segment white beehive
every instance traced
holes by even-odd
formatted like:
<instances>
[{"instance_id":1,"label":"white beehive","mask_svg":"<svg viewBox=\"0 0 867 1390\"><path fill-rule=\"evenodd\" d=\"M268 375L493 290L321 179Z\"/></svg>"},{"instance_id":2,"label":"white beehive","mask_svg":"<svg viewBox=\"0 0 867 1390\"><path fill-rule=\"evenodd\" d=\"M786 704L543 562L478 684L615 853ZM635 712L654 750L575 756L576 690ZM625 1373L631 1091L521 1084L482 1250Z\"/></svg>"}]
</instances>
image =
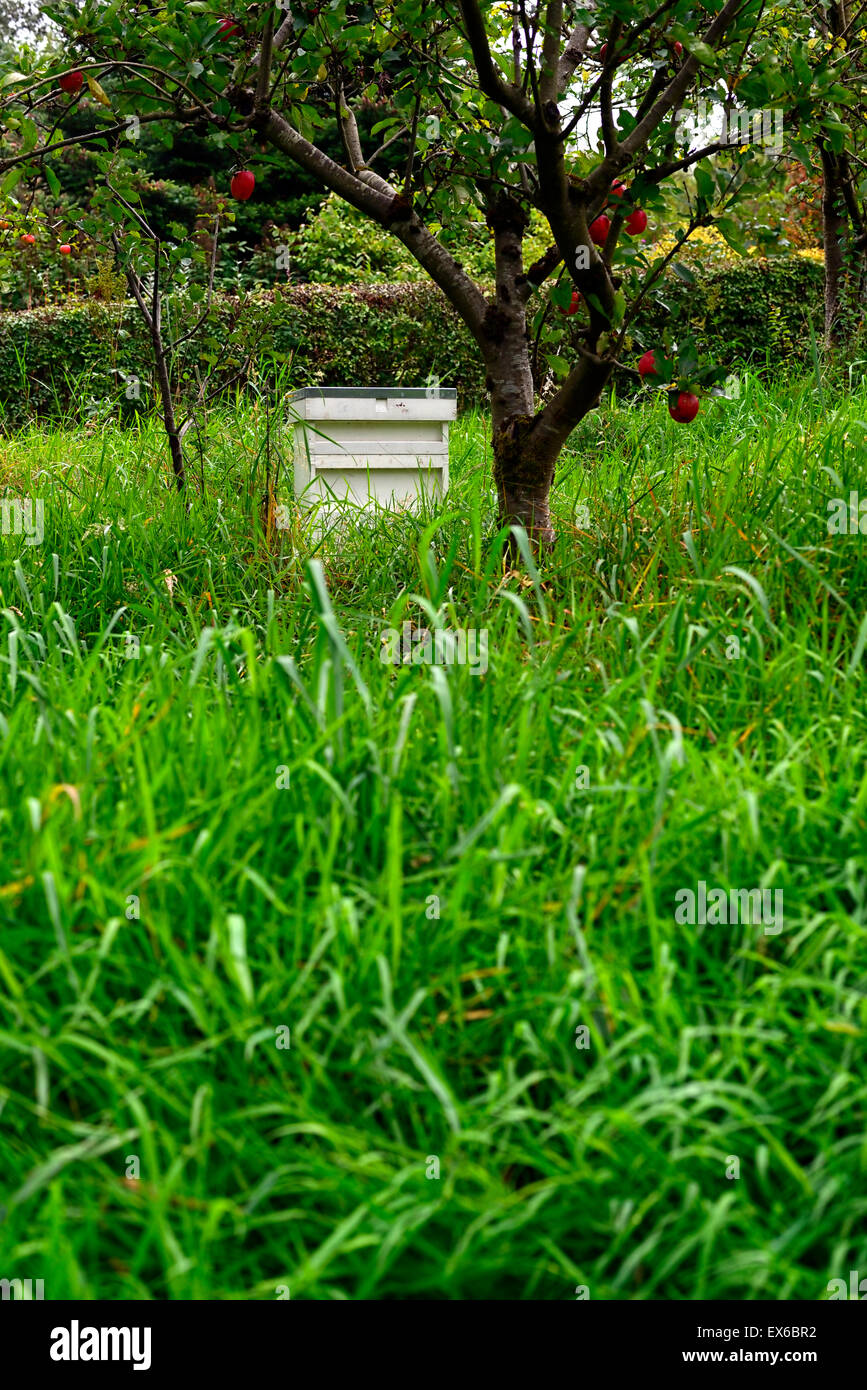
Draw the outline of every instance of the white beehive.
<instances>
[{"instance_id":1,"label":"white beehive","mask_svg":"<svg viewBox=\"0 0 867 1390\"><path fill-rule=\"evenodd\" d=\"M436 387L431 395L425 388L345 388L327 387L298 390L288 400L299 418L293 428L295 493L306 504L339 500L365 506L374 502L389 508L409 508L424 495L441 495L448 487L448 422L456 417L456 390Z\"/></svg>"}]
</instances>

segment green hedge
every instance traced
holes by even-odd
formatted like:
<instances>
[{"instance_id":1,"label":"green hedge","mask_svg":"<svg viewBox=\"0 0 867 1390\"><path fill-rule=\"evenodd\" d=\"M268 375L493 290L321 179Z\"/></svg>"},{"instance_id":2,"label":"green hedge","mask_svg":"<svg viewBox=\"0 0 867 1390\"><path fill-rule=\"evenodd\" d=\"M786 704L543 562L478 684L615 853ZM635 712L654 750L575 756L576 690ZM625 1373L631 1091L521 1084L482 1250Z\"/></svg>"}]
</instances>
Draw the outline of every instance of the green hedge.
<instances>
[{"instance_id":1,"label":"green hedge","mask_svg":"<svg viewBox=\"0 0 867 1390\"><path fill-rule=\"evenodd\" d=\"M647 346L673 316L676 332L686 325L692 330L703 353L721 365L735 367L747 364L781 366L793 361L806 362L811 358L811 338L807 323L808 315L818 333L822 322L824 272L823 265L800 255L789 255L769 259L745 261L710 273L697 272L695 286L668 278L662 297L671 304L672 315L657 304L647 306L635 334Z\"/></svg>"},{"instance_id":2,"label":"green hedge","mask_svg":"<svg viewBox=\"0 0 867 1390\"><path fill-rule=\"evenodd\" d=\"M251 295L245 302L234 356L240 360L247 345L255 349L257 376L270 375L274 354L288 362L288 377L294 385L420 385L431 375L446 385L458 385L463 406L483 396L483 371L473 344L456 315L435 288L421 283L345 288L313 285ZM82 406L81 377L88 376L88 390L95 399L124 395L124 374L150 380L147 336L135 306L69 300L65 305L0 316L0 416L10 424L35 414L56 414L74 401ZM227 299L221 302L221 314L228 323L237 312L237 301ZM190 366L198 349L190 342L184 353Z\"/></svg>"},{"instance_id":3,"label":"green hedge","mask_svg":"<svg viewBox=\"0 0 867 1390\"><path fill-rule=\"evenodd\" d=\"M457 388L462 407L484 399L484 372L471 339L438 290L433 285L406 283L360 287L304 286L261 293L245 301L238 350L246 343L256 345L258 375L267 374L273 353L290 360L288 376L295 385L423 385L430 377ZM636 348L652 345L667 322L677 336L689 325L710 360L734 368L750 363L775 366L809 359L808 310L817 324L821 318L822 266L795 256L753 262L699 276L691 286L671 276L664 289L667 308L650 305L634 328ZM81 379L87 373L87 389L95 400L125 396L121 371L149 381L147 341L138 313L133 306L69 300L65 305L0 316L0 412L9 426L35 414L54 414L74 403L83 407ZM220 304L227 325L238 311L238 302L227 299ZM188 344L187 359L191 366L196 349Z\"/></svg>"}]
</instances>

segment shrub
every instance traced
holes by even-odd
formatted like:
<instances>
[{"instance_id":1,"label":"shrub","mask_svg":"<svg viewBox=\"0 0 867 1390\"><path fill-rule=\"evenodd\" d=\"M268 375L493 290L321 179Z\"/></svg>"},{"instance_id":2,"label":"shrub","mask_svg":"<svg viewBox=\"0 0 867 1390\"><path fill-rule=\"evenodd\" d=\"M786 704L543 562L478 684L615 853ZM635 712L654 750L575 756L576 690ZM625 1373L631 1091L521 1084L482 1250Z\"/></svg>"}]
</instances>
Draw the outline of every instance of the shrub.
<instances>
[{"instance_id":1,"label":"shrub","mask_svg":"<svg viewBox=\"0 0 867 1390\"><path fill-rule=\"evenodd\" d=\"M307 286L256 293L247 297L236 355L240 359L245 348L257 350L252 376L266 382L287 360L292 384L414 385L435 379L457 387L462 405L483 397L482 368L461 322L438 292L425 283L351 287ZM145 332L136 308L130 303L103 304L73 299L63 307L52 306L3 316L4 331L0 337L0 410L9 425L35 414L54 414L81 400L81 378L86 376L94 403L116 402L125 409L124 381L128 375L150 380L150 356ZM198 348L190 341L181 355L186 373L194 373ZM225 296L218 302L227 325L237 311L239 300ZM183 320L182 306L167 301L166 322Z\"/></svg>"},{"instance_id":2,"label":"shrub","mask_svg":"<svg viewBox=\"0 0 867 1390\"><path fill-rule=\"evenodd\" d=\"M484 373L465 328L437 289L428 283L403 282L347 286L309 284L261 292L247 296L238 349L256 348L254 380L267 381L283 363L293 385L421 385L433 380L457 388L461 407L484 400ZM654 345L667 325L677 337L693 331L708 358L733 369L748 363L778 365L809 358L808 312L821 322L822 267L807 256L790 256L770 260L752 259L696 277L692 285L670 275L664 290L665 306L649 305L634 327L634 348ZM37 413L53 413L80 399L80 378L87 374L94 400L119 402L125 410L124 373L148 380L150 359L143 326L133 305L77 299L64 305L2 316L0 340L0 407L8 424ZM239 299L226 296L219 301L227 329L237 312ZM197 349L191 341L183 354L186 372L195 371Z\"/></svg>"},{"instance_id":3,"label":"shrub","mask_svg":"<svg viewBox=\"0 0 867 1390\"><path fill-rule=\"evenodd\" d=\"M707 269L708 261L684 254L677 258L686 265L694 278L688 283L670 272L664 286L663 304L648 304L635 328L637 341L650 347L668 325L676 338L692 331L700 351L722 366L777 364L808 361L811 350L808 317L818 329L822 319L823 259L810 250L774 258L740 257L714 246L709 260L715 268ZM659 242L653 251L669 249Z\"/></svg>"},{"instance_id":4,"label":"shrub","mask_svg":"<svg viewBox=\"0 0 867 1390\"><path fill-rule=\"evenodd\" d=\"M332 194L296 234L292 242L292 280L337 285L415 281L426 282L426 275L402 244L388 232L374 225L354 208ZM470 240L452 244L449 248L474 278L493 282L495 269L492 237L484 221L479 221ZM534 214L525 241L525 260L528 265L542 254L551 242L544 232L544 222L540 215ZM437 223L431 229L440 236L442 230Z\"/></svg>"}]
</instances>

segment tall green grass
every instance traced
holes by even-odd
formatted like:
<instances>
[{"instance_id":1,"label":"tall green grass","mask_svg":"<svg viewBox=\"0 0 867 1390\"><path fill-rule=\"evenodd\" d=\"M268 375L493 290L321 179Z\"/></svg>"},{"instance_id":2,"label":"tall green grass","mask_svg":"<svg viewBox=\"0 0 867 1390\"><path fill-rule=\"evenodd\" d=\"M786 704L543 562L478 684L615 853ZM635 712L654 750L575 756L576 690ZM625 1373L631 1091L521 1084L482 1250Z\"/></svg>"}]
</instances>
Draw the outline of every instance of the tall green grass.
<instances>
[{"instance_id":1,"label":"tall green grass","mask_svg":"<svg viewBox=\"0 0 867 1390\"><path fill-rule=\"evenodd\" d=\"M289 486L284 421L246 403L213 419L193 468L196 496L188 511L172 492L158 428L34 428L0 442L6 490L45 501L45 543L2 536L0 990L0 1277L45 1278L46 1298L365 1298L573 1298L579 1286L595 1298L823 1298L828 1279L867 1266L865 995L865 539L827 534L827 499L866 487L867 389L823 405L811 380L768 387L746 376L738 401L709 401L692 428L672 424L662 403L601 407L574 435L557 483L558 547L545 561L510 572L491 506L486 421L466 416L452 429L452 489L439 510L321 532L297 519L288 532L262 529L269 485ZM727 888L783 888L784 929L676 924L675 893L702 880ZM488 631L488 669L384 663L382 633L404 624Z\"/></svg>"}]
</instances>

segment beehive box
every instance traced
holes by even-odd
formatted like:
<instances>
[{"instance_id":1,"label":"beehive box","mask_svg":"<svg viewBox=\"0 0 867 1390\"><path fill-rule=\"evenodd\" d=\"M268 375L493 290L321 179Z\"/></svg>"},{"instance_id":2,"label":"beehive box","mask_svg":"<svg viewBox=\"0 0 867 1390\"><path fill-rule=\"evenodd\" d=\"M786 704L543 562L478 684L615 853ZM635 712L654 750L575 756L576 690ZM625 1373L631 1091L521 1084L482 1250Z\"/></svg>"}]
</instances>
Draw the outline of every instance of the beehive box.
<instances>
[{"instance_id":1,"label":"beehive box","mask_svg":"<svg viewBox=\"0 0 867 1390\"><path fill-rule=\"evenodd\" d=\"M363 507L375 504L391 508L410 508L424 496L442 495L448 487L448 423L456 417L456 390L447 388L365 388L324 387L299 389L288 400L298 418L293 428L295 494L305 504L349 501Z\"/></svg>"}]
</instances>

